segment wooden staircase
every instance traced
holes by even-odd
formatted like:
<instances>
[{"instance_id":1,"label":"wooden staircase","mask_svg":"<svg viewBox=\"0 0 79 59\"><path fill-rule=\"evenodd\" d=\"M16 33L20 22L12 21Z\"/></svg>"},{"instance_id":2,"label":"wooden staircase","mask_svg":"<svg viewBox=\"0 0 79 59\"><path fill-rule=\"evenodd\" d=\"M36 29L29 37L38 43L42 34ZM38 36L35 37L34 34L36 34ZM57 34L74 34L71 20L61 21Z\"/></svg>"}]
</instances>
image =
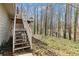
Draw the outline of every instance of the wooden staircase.
<instances>
[{"instance_id":1,"label":"wooden staircase","mask_svg":"<svg viewBox=\"0 0 79 59\"><path fill-rule=\"evenodd\" d=\"M18 19L17 15L17 11L15 9L15 16L14 20L13 33L13 53L14 55L15 51L20 50L25 50L23 49L28 48L32 49L32 33L26 18L25 12L22 12L22 14L21 19Z\"/></svg>"},{"instance_id":2,"label":"wooden staircase","mask_svg":"<svg viewBox=\"0 0 79 59\"><path fill-rule=\"evenodd\" d=\"M14 46L15 44L15 49L13 50L17 50L30 47L30 45L28 39L27 32L23 29L24 30L19 29L21 30L16 30L15 33L15 41Z\"/></svg>"}]
</instances>

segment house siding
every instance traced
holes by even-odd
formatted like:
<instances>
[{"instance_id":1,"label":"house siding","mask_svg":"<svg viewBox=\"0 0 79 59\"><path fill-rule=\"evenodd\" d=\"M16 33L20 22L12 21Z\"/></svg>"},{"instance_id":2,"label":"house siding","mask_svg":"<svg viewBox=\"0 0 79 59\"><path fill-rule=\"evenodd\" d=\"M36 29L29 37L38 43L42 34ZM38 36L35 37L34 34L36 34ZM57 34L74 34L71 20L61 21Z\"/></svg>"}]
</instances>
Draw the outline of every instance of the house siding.
<instances>
[{"instance_id":1,"label":"house siding","mask_svg":"<svg viewBox=\"0 0 79 59\"><path fill-rule=\"evenodd\" d=\"M2 4L0 4L0 46L3 41L8 41L9 37L9 20L8 15Z\"/></svg>"}]
</instances>

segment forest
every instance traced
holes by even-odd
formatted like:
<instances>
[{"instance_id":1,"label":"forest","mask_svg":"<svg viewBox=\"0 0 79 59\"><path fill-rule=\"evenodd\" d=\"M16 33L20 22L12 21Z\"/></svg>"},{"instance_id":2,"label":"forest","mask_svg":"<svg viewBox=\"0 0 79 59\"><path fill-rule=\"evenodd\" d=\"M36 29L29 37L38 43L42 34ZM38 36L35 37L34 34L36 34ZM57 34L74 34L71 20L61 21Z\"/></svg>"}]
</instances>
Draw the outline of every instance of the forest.
<instances>
[{"instance_id":1,"label":"forest","mask_svg":"<svg viewBox=\"0 0 79 59\"><path fill-rule=\"evenodd\" d=\"M34 45L33 43L34 50L34 54L39 55L51 55L49 56L53 55L57 56L55 55L79 55L79 46L78 48L79 44L79 29L78 31L79 27L79 23L78 19L79 11L78 13L79 9L79 5L77 4L69 4L71 3L64 4L66 3L62 4L58 4L54 3L55 4L50 3L48 4L44 6L43 7L41 3L39 7L33 7L33 10L31 7L33 14L33 19L34 21L31 26L32 27L32 31L34 36L37 37L38 40L33 39L35 40L33 40L34 42L33 41Z\"/></svg>"}]
</instances>

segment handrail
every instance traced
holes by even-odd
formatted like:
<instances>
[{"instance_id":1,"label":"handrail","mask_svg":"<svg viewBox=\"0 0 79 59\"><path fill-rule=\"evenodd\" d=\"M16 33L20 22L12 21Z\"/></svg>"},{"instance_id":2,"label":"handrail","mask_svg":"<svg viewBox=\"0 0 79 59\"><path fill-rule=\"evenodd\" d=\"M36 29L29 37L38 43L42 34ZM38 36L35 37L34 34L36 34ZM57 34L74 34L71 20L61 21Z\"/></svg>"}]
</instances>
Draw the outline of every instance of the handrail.
<instances>
[{"instance_id":1,"label":"handrail","mask_svg":"<svg viewBox=\"0 0 79 59\"><path fill-rule=\"evenodd\" d=\"M27 12L23 5L22 4L23 10L22 8L22 13L24 13L23 17L24 15L27 22L28 17L26 13L27 13ZM30 28L28 28L32 34L32 32L31 29L28 23L28 27Z\"/></svg>"},{"instance_id":2,"label":"handrail","mask_svg":"<svg viewBox=\"0 0 79 59\"><path fill-rule=\"evenodd\" d=\"M27 21L28 17L26 13L28 12L26 10L23 5L24 13L26 14L24 16L26 16L25 18L26 18ZM32 33L31 29L28 23L29 29L31 32ZM27 18L26 17L27 17Z\"/></svg>"},{"instance_id":3,"label":"handrail","mask_svg":"<svg viewBox=\"0 0 79 59\"><path fill-rule=\"evenodd\" d=\"M13 33L13 54L14 52L14 47L15 49L14 43L15 39L15 35L16 23L16 12L17 14L16 9L15 7L15 13L14 20L14 24L13 28L14 26ZM15 6L16 8L16 5Z\"/></svg>"},{"instance_id":4,"label":"handrail","mask_svg":"<svg viewBox=\"0 0 79 59\"><path fill-rule=\"evenodd\" d=\"M29 25L27 21L28 17L26 13L27 12L24 7L25 6L22 6L23 10L22 8L22 18L24 26L24 27L27 31L28 36L31 48L32 50L32 32ZM26 24L27 26L28 27L25 26Z\"/></svg>"}]
</instances>

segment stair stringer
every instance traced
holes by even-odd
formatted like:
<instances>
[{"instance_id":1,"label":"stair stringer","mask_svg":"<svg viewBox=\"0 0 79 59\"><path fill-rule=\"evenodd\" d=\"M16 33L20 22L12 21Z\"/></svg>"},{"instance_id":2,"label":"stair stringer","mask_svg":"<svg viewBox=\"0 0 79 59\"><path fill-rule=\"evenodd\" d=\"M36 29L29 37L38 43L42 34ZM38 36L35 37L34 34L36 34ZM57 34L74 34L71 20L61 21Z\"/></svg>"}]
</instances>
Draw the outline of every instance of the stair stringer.
<instances>
[{"instance_id":1,"label":"stair stringer","mask_svg":"<svg viewBox=\"0 0 79 59\"><path fill-rule=\"evenodd\" d=\"M28 41L29 39L31 50L32 48L32 32L30 27L27 21L27 20L26 16L24 12L22 12L22 18L23 24L28 36Z\"/></svg>"}]
</instances>

